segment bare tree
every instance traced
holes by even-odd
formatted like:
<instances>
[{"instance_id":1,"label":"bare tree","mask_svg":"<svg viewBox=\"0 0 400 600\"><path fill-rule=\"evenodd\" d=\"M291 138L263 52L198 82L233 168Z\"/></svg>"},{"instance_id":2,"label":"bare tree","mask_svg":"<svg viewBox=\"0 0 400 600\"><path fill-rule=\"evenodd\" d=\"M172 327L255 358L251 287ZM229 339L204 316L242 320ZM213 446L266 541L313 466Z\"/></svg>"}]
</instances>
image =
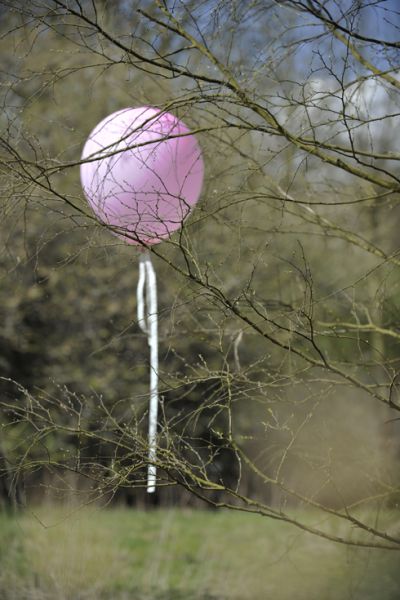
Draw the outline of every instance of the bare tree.
<instances>
[{"instance_id":1,"label":"bare tree","mask_svg":"<svg viewBox=\"0 0 400 600\"><path fill-rule=\"evenodd\" d=\"M398 421L399 265L397 231L400 156L395 146L400 104L398 14L383 1L344 3L311 1L197 2L141 2L133 7L124 3L37 0L31 3L2 1L2 133L1 137L2 209L5 238L2 258L5 282L31 270L37 274L35 294L72 264L81 273L101 257L107 265L107 275L97 275L102 285L122 272L121 255L128 262L129 251L97 223L82 199L77 171L80 149L89 131L104 115L127 105L153 105L181 116L198 136L206 157L207 177L201 205L176 236L151 250L160 274L169 274L162 290L162 396L157 465L161 490L177 485L214 506L253 512L284 521L337 542L398 550ZM80 472L91 482L93 498L112 495L122 488L142 487L147 451L144 429L146 391L142 371L129 371L115 394L112 380L97 381L85 389L82 372L63 379L65 366L55 372L62 389L50 384L47 366L35 391L11 373L3 408L9 430L19 426L24 434L7 453L16 475L46 468L51 472ZM85 330L91 357L105 347L112 354L115 339L132 340L138 353L143 342L135 324L124 322L109 341ZM304 506L344 524L341 533L332 533L331 523L314 525L304 513ZM2 339L14 339L18 326L11 317L16 307L5 302ZM82 365L88 345L83 343L76 314L64 318L74 332ZM80 314L88 330L102 321ZM131 275L122 277L125 299L129 295ZM52 435L64 448L51 451ZM102 299L108 317L111 296Z\"/></svg>"}]
</instances>

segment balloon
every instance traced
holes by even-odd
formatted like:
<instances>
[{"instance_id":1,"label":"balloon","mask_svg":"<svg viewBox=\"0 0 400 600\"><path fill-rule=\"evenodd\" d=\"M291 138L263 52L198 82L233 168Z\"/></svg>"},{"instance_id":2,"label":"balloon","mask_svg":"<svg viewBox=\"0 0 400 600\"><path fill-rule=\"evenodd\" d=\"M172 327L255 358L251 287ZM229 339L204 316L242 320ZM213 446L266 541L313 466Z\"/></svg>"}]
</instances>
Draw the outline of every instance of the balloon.
<instances>
[{"instance_id":1,"label":"balloon","mask_svg":"<svg viewBox=\"0 0 400 600\"><path fill-rule=\"evenodd\" d=\"M82 159L88 161L81 164L81 182L87 200L100 222L110 225L115 233L131 244L156 244L167 238L181 226L200 196L204 171L204 166L200 148L196 139L184 123L171 114L149 107L123 109L108 116L97 125L91 133L83 148Z\"/></svg>"}]
</instances>

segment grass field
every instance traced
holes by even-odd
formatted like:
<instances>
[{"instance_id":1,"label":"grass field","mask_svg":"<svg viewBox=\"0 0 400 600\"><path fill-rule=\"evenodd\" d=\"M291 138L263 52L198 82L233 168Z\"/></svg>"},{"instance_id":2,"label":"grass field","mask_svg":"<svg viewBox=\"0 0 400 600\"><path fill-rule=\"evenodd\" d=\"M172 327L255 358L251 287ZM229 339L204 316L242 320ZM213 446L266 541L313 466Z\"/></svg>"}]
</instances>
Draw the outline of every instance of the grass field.
<instances>
[{"instance_id":1,"label":"grass field","mask_svg":"<svg viewBox=\"0 0 400 600\"><path fill-rule=\"evenodd\" d=\"M74 512L49 507L10 517L0 513L0 596L1 600L219 600L229 599L236 600L400 600L400 552L356 549L324 541L287 525L257 516L225 512L172 510L148 511L113 509L87 509Z\"/></svg>"}]
</instances>

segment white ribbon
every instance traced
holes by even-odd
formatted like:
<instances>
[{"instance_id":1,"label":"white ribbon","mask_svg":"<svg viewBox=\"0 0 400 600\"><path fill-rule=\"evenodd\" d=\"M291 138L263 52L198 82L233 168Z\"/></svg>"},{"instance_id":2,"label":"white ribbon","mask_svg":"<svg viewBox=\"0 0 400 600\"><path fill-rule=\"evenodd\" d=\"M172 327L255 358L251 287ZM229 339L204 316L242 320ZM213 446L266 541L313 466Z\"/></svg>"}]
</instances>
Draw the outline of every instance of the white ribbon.
<instances>
[{"instance_id":1,"label":"white ribbon","mask_svg":"<svg viewBox=\"0 0 400 600\"><path fill-rule=\"evenodd\" d=\"M158 325L157 302L157 292L156 277L149 252L146 252L140 256L139 269L139 278L137 288L137 313L138 323L143 332L147 334L148 343L150 348L150 403L149 407L148 458L147 492L151 493L155 492L156 486L156 468L155 463L156 459L157 437L158 399Z\"/></svg>"}]
</instances>

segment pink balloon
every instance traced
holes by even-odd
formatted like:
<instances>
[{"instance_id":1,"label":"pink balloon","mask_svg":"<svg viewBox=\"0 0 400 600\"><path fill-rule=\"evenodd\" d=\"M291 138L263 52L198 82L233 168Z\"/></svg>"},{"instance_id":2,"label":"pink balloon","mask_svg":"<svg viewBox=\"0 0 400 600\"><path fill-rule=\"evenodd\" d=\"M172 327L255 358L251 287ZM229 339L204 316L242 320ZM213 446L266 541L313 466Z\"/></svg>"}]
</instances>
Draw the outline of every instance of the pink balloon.
<instances>
[{"instance_id":1,"label":"pink balloon","mask_svg":"<svg viewBox=\"0 0 400 600\"><path fill-rule=\"evenodd\" d=\"M84 193L92 209L100 221L115 228L114 232L132 244L156 244L167 238L181 226L200 196L204 171L204 166L200 148L195 137L184 123L171 114L148 107L123 109L108 116L97 125L91 133L83 148L82 159L89 161L81 164L81 180Z\"/></svg>"}]
</instances>

